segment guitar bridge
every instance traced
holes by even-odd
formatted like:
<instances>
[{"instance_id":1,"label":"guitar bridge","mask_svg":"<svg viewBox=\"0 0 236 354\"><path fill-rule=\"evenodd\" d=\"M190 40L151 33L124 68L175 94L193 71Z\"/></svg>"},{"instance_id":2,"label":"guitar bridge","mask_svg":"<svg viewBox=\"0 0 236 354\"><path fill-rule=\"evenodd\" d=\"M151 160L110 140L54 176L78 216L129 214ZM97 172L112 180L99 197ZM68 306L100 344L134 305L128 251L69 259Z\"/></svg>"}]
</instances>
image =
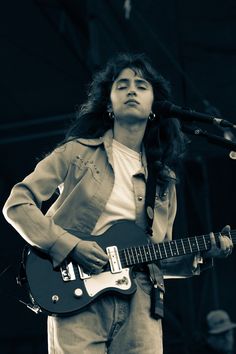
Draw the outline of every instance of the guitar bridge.
<instances>
[{"instance_id":1,"label":"guitar bridge","mask_svg":"<svg viewBox=\"0 0 236 354\"><path fill-rule=\"evenodd\" d=\"M110 267L111 271L111 273L118 273L122 272L122 268L121 264L118 250L116 246L111 246L106 248L107 254L109 258Z\"/></svg>"},{"instance_id":2,"label":"guitar bridge","mask_svg":"<svg viewBox=\"0 0 236 354\"><path fill-rule=\"evenodd\" d=\"M70 262L70 263L64 262L62 266L60 268L61 274L63 281L68 282L68 281L72 281L76 279L75 273L72 262Z\"/></svg>"}]
</instances>

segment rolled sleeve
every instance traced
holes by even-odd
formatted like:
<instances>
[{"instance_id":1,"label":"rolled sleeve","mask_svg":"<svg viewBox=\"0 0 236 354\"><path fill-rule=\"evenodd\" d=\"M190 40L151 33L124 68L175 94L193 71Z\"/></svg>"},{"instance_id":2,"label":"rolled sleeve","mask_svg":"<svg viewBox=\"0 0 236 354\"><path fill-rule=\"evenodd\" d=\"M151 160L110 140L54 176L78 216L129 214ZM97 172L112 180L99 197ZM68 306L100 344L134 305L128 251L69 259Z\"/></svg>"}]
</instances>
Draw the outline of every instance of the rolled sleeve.
<instances>
[{"instance_id":1,"label":"rolled sleeve","mask_svg":"<svg viewBox=\"0 0 236 354\"><path fill-rule=\"evenodd\" d=\"M49 249L49 254L51 257L53 261L53 267L55 268L63 262L63 261L76 246L79 242L81 240L77 237L67 232L64 232L56 241L53 246Z\"/></svg>"}]
</instances>

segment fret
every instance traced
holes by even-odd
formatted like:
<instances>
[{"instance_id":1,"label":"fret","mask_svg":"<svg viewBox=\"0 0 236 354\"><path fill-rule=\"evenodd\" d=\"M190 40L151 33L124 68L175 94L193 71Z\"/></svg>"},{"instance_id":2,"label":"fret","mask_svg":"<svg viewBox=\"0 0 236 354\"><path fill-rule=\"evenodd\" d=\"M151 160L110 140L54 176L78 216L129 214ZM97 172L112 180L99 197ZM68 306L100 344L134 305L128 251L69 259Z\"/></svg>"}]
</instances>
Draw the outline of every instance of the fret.
<instances>
[{"instance_id":1,"label":"fret","mask_svg":"<svg viewBox=\"0 0 236 354\"><path fill-rule=\"evenodd\" d=\"M183 249L184 254L186 254L186 250L184 244L183 239L181 239L181 242Z\"/></svg>"},{"instance_id":2,"label":"fret","mask_svg":"<svg viewBox=\"0 0 236 354\"><path fill-rule=\"evenodd\" d=\"M175 244L177 255L181 255L184 254L182 243L181 244L180 239L177 239L170 242L174 242Z\"/></svg>"},{"instance_id":3,"label":"fret","mask_svg":"<svg viewBox=\"0 0 236 354\"><path fill-rule=\"evenodd\" d=\"M211 247L211 241L209 233L208 235L204 236L203 237L205 241L206 245L206 250L209 250ZM217 238L216 241L218 240L219 241Z\"/></svg>"},{"instance_id":4,"label":"fret","mask_svg":"<svg viewBox=\"0 0 236 354\"><path fill-rule=\"evenodd\" d=\"M170 243L172 247L174 244L175 250L173 252L172 256L176 256L177 255L178 256L179 255L179 251L177 246L177 242L174 240L173 239Z\"/></svg>"},{"instance_id":5,"label":"fret","mask_svg":"<svg viewBox=\"0 0 236 354\"><path fill-rule=\"evenodd\" d=\"M140 254L141 260L141 262L144 262L142 255L142 253L140 247L141 246L138 246Z\"/></svg>"},{"instance_id":6,"label":"fret","mask_svg":"<svg viewBox=\"0 0 236 354\"><path fill-rule=\"evenodd\" d=\"M198 253L200 250L198 243L197 237L195 235L195 239L197 247Z\"/></svg>"},{"instance_id":7,"label":"fret","mask_svg":"<svg viewBox=\"0 0 236 354\"><path fill-rule=\"evenodd\" d=\"M152 246L154 255L154 259L157 260L159 258L156 253L156 249L154 243L152 243Z\"/></svg>"},{"instance_id":8,"label":"fret","mask_svg":"<svg viewBox=\"0 0 236 354\"><path fill-rule=\"evenodd\" d=\"M189 243L189 239L188 238L184 238L183 241L185 245L185 248L187 253L191 252L191 245Z\"/></svg>"},{"instance_id":9,"label":"fret","mask_svg":"<svg viewBox=\"0 0 236 354\"><path fill-rule=\"evenodd\" d=\"M149 243L146 247L147 249L147 253L150 259L148 260L150 261L154 260L153 259L151 252L151 249Z\"/></svg>"},{"instance_id":10,"label":"fret","mask_svg":"<svg viewBox=\"0 0 236 354\"><path fill-rule=\"evenodd\" d=\"M130 254L130 250L131 249L127 248L129 260L130 264L133 264Z\"/></svg>"},{"instance_id":11,"label":"fret","mask_svg":"<svg viewBox=\"0 0 236 354\"><path fill-rule=\"evenodd\" d=\"M189 238L188 239L191 245L191 252L195 253L199 251L198 241L197 243L196 240L196 236Z\"/></svg>"},{"instance_id":12,"label":"fret","mask_svg":"<svg viewBox=\"0 0 236 354\"><path fill-rule=\"evenodd\" d=\"M126 253L126 249L124 249L124 254L126 263L128 266L128 261Z\"/></svg>"},{"instance_id":13,"label":"fret","mask_svg":"<svg viewBox=\"0 0 236 354\"><path fill-rule=\"evenodd\" d=\"M134 255L133 250L134 249L130 248L133 259L133 262L135 265L136 261Z\"/></svg>"},{"instance_id":14,"label":"fret","mask_svg":"<svg viewBox=\"0 0 236 354\"><path fill-rule=\"evenodd\" d=\"M192 251L191 243L189 238L187 238L189 245L191 253Z\"/></svg>"},{"instance_id":15,"label":"fret","mask_svg":"<svg viewBox=\"0 0 236 354\"><path fill-rule=\"evenodd\" d=\"M151 261L155 260L155 256L156 255L152 254L153 249L152 244L148 244L148 246L150 258Z\"/></svg>"},{"instance_id":16,"label":"fret","mask_svg":"<svg viewBox=\"0 0 236 354\"><path fill-rule=\"evenodd\" d=\"M173 258L172 246L171 248L171 243L168 243L170 250L171 255Z\"/></svg>"},{"instance_id":17,"label":"fret","mask_svg":"<svg viewBox=\"0 0 236 354\"><path fill-rule=\"evenodd\" d=\"M167 252L165 246L165 242L162 243L165 254L166 257L168 257Z\"/></svg>"},{"instance_id":18,"label":"fret","mask_svg":"<svg viewBox=\"0 0 236 354\"><path fill-rule=\"evenodd\" d=\"M166 250L167 257L169 257L173 256L171 247L170 242L163 242L163 244Z\"/></svg>"},{"instance_id":19,"label":"fret","mask_svg":"<svg viewBox=\"0 0 236 354\"><path fill-rule=\"evenodd\" d=\"M129 249L127 249L128 256L129 260L129 264L132 265L132 261L129 253Z\"/></svg>"},{"instance_id":20,"label":"fret","mask_svg":"<svg viewBox=\"0 0 236 354\"><path fill-rule=\"evenodd\" d=\"M160 245L161 244L157 243L158 250L160 257L161 259L162 257L162 253L161 252Z\"/></svg>"},{"instance_id":21,"label":"fret","mask_svg":"<svg viewBox=\"0 0 236 354\"><path fill-rule=\"evenodd\" d=\"M202 238L203 238L203 240L205 249L207 250L207 247L208 249L206 242L204 234Z\"/></svg>"},{"instance_id":22,"label":"fret","mask_svg":"<svg viewBox=\"0 0 236 354\"><path fill-rule=\"evenodd\" d=\"M146 256L145 246L141 246L143 247L144 255L146 259L146 261L148 261L147 254Z\"/></svg>"},{"instance_id":23,"label":"fret","mask_svg":"<svg viewBox=\"0 0 236 354\"><path fill-rule=\"evenodd\" d=\"M164 242L160 243L159 242L159 246L161 251L161 258L167 258L168 257L166 251L165 247Z\"/></svg>"},{"instance_id":24,"label":"fret","mask_svg":"<svg viewBox=\"0 0 236 354\"><path fill-rule=\"evenodd\" d=\"M140 263L139 259L139 255L137 251L137 250L136 246L134 249L136 254L137 262Z\"/></svg>"}]
</instances>

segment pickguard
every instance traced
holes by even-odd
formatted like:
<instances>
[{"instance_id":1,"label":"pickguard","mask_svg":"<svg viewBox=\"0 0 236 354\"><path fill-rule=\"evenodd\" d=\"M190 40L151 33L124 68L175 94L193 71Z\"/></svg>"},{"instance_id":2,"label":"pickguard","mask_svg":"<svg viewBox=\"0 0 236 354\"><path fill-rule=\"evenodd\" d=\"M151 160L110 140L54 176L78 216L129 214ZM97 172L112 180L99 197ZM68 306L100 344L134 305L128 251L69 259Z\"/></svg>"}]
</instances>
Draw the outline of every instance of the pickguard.
<instances>
[{"instance_id":1,"label":"pickguard","mask_svg":"<svg viewBox=\"0 0 236 354\"><path fill-rule=\"evenodd\" d=\"M86 289L89 296L92 297L103 290L104 289L108 290L110 288L114 288L122 290L127 290L131 288L130 269L128 268L124 268L121 272L113 274L110 272L103 272L99 274L95 275L94 275L90 278L84 279L84 285Z\"/></svg>"}]
</instances>

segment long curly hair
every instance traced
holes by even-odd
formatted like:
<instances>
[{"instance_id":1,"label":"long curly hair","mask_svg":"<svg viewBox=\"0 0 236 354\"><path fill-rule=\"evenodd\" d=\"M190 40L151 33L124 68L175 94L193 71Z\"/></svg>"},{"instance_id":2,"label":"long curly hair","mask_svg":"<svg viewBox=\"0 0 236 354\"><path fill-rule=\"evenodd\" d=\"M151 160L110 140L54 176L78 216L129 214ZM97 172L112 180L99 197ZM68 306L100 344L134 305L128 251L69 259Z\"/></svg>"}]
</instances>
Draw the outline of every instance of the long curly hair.
<instances>
[{"instance_id":1,"label":"long curly hair","mask_svg":"<svg viewBox=\"0 0 236 354\"><path fill-rule=\"evenodd\" d=\"M154 99L152 111L157 113L158 101L170 99L171 94L169 82L155 70L150 61L144 54L133 54L121 53L110 59L105 67L96 73L88 89L88 96L87 101L83 104L77 112L76 120L73 122L66 135L65 141L77 138L93 138L100 137L109 129L113 127L113 121L109 118L107 109L110 102L110 94L112 85L123 69L128 68L132 69L137 74L145 79L152 85L154 94ZM186 143L186 139L180 128L179 120L173 118L167 119L162 117L162 115L158 113L153 121L149 120L148 121L143 141L145 148L148 164L157 171L158 179L158 183L165 189L170 181L175 178L170 173L170 169L176 173L176 170L179 160L183 155Z\"/></svg>"}]
</instances>

